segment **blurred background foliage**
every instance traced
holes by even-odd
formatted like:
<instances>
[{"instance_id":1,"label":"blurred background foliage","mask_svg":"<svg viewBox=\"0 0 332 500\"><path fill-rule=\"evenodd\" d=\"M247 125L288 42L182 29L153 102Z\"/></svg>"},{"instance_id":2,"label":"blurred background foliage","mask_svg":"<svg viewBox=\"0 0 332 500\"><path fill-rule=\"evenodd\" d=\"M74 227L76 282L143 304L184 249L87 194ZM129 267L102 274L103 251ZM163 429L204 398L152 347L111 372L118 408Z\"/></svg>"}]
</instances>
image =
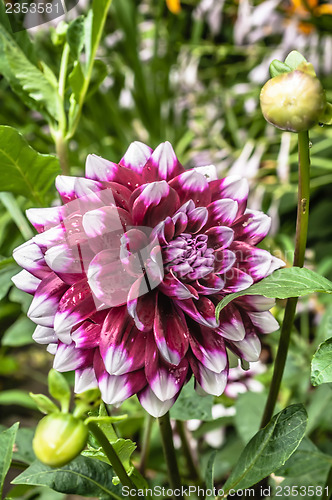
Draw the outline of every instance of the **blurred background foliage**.
<instances>
[{"instance_id":1,"label":"blurred background foliage","mask_svg":"<svg viewBox=\"0 0 332 500\"><path fill-rule=\"evenodd\" d=\"M317 0L113 0L106 22L78 127L68 143L71 174L83 174L86 157L90 152L118 162L131 141L140 140L154 147L165 140L170 141L185 167L215 164L221 177L230 173L247 177L251 186L250 207L268 212L272 218L272 230L264 245L290 265L293 251L296 213L297 171L297 147L295 135L278 131L264 121L259 108L259 92L268 77L268 65L275 58L282 59L293 49L299 50L313 64L326 90L328 100L332 102L332 7L330 3ZM46 392L46 372L51 366L51 356L30 339L35 326L25 317L31 297L12 286L10 279L19 269L11 260L12 250L34 234L22 215L26 209L35 205L33 197L16 194L14 206L7 193L0 193L0 324L2 341L0 351L0 399L2 423L8 425L18 420L30 427L40 418L27 391ZM174 418L189 419L188 428L195 439L199 468L204 472L213 448L218 448L214 477L222 484L246 442L257 430L270 377L279 331L264 338L262 361L249 372L237 373L228 393L219 398L198 401L193 412L190 392L182 398L180 410L173 409ZM281 406L299 401L305 402L309 415L308 437L311 451L332 454L332 393L328 383L314 390L310 383L310 363L317 346L332 335L332 304L329 296L313 297L299 300L298 309L280 402ZM332 128L318 126L310 132L312 161L311 174L312 197L306 265L332 280ZM8 125L20 131L32 147L42 154L57 154L49 126L42 114L26 106L13 91L6 78L0 78L0 125ZM37 60L43 60L58 77L65 38L65 22L71 22L87 12L89 5L81 0L76 8L68 12L66 18L29 30ZM118 426L119 434L136 440L139 451L144 430L144 413L134 398L124 404L120 410L129 414L128 420ZM153 424L150 456L146 466L152 483L162 484L165 478L157 425ZM295 478L292 466L281 471L284 484L323 484L330 465L322 458L317 470ZM11 495L20 498L59 498L63 495L36 488L18 486ZM44 197L46 206L57 197L51 183ZM277 319L282 320L284 303L280 300L274 309ZM69 71L73 69L74 59L69 57ZM65 86L65 97L69 98L69 88ZM181 455L181 468L187 467Z\"/></svg>"}]
</instances>

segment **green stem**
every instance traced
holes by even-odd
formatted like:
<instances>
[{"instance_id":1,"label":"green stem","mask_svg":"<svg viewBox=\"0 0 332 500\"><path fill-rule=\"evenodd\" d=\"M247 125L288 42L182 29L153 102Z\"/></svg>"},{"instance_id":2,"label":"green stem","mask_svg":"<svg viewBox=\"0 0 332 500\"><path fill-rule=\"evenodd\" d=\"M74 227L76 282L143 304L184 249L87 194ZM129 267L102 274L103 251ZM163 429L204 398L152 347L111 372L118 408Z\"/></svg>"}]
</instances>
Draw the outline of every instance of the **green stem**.
<instances>
[{"instance_id":1,"label":"green stem","mask_svg":"<svg viewBox=\"0 0 332 500\"><path fill-rule=\"evenodd\" d=\"M176 420L176 428L181 440L182 450L186 460L187 468L189 473L189 477L195 481L201 479L195 462L193 456L190 446L187 434L187 430L183 421Z\"/></svg>"},{"instance_id":2,"label":"green stem","mask_svg":"<svg viewBox=\"0 0 332 500\"><path fill-rule=\"evenodd\" d=\"M97 423L87 420L87 424L89 429L98 441L110 462L113 469L119 478L123 486L126 486L133 490L137 491L137 488L128 475L122 463L112 445L109 441L104 433L100 428Z\"/></svg>"},{"instance_id":3,"label":"green stem","mask_svg":"<svg viewBox=\"0 0 332 500\"><path fill-rule=\"evenodd\" d=\"M175 494L175 490L179 490L181 494L181 480L178 468L176 456L174 447L172 431L170 423L169 411L163 416L158 418L160 429L165 460L167 466L169 482L172 489ZM183 496L181 495L174 495L174 500L178 499L183 500Z\"/></svg>"},{"instance_id":4,"label":"green stem","mask_svg":"<svg viewBox=\"0 0 332 500\"><path fill-rule=\"evenodd\" d=\"M297 213L295 249L293 265L297 267L303 267L307 239L309 210L310 188L310 167L309 138L308 131L298 133L299 172L299 180ZM298 298L293 297L288 299L286 305L284 319L281 331L278 349L275 361L273 375L268 396L261 424L261 427L265 427L272 417L279 391L286 361L289 345L291 332L294 320L297 302Z\"/></svg>"},{"instance_id":5,"label":"green stem","mask_svg":"<svg viewBox=\"0 0 332 500\"><path fill-rule=\"evenodd\" d=\"M65 43L61 59L59 77L58 89L59 95L63 103L65 95L65 90L67 71L70 49L68 43Z\"/></svg>"},{"instance_id":6,"label":"green stem","mask_svg":"<svg viewBox=\"0 0 332 500\"><path fill-rule=\"evenodd\" d=\"M150 448L151 432L154 419L151 415L147 414L146 417L144 429L143 439L143 443L140 462L138 468L141 474L144 475Z\"/></svg>"},{"instance_id":7,"label":"green stem","mask_svg":"<svg viewBox=\"0 0 332 500\"><path fill-rule=\"evenodd\" d=\"M67 142L62 133L61 130L60 130L53 132L53 137L55 144L56 152L59 159L60 165L62 172L64 175L68 175L70 172L69 162L68 155L68 149Z\"/></svg>"},{"instance_id":8,"label":"green stem","mask_svg":"<svg viewBox=\"0 0 332 500\"><path fill-rule=\"evenodd\" d=\"M77 128L80 119L81 113L86 96L89 86L92 74L96 54L101 38L106 20L108 11L112 0L108 0L106 5L104 6L101 19L98 25L98 29L95 35L92 45L91 53L86 65L84 73L84 81L80 93L78 102L74 110L73 115L71 119L69 117L69 129L66 136L66 141L73 137Z\"/></svg>"},{"instance_id":9,"label":"green stem","mask_svg":"<svg viewBox=\"0 0 332 500\"><path fill-rule=\"evenodd\" d=\"M15 198L12 193L2 192L0 195L0 200L11 216L15 223L25 240L31 239L34 235L34 233L22 212Z\"/></svg>"},{"instance_id":10,"label":"green stem","mask_svg":"<svg viewBox=\"0 0 332 500\"><path fill-rule=\"evenodd\" d=\"M322 500L330 500L332 491L332 466L329 471L325 485L321 499Z\"/></svg>"}]
</instances>

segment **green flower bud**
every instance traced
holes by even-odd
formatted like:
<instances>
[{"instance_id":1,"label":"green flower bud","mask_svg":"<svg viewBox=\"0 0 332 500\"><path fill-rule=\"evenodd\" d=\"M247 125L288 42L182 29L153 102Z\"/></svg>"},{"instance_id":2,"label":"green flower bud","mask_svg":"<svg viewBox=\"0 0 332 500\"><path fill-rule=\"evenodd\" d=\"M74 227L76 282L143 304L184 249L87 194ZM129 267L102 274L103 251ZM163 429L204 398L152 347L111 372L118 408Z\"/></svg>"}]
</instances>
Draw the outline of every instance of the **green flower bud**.
<instances>
[{"instance_id":1,"label":"green flower bud","mask_svg":"<svg viewBox=\"0 0 332 500\"><path fill-rule=\"evenodd\" d=\"M325 94L324 90L319 80L315 75L312 65L308 63L303 63L297 69L287 73L282 73L269 80L264 86L261 91L260 100L262 112L266 120L280 129L295 132L299 132L307 130L319 122L327 106Z\"/></svg>"},{"instance_id":2,"label":"green flower bud","mask_svg":"<svg viewBox=\"0 0 332 500\"><path fill-rule=\"evenodd\" d=\"M37 458L44 464L54 467L60 467L66 464L75 458L80 453L87 443L88 433L88 429L84 423L70 414L64 414L59 412L48 415L41 420L37 426L33 442L33 449Z\"/></svg>"}]
</instances>

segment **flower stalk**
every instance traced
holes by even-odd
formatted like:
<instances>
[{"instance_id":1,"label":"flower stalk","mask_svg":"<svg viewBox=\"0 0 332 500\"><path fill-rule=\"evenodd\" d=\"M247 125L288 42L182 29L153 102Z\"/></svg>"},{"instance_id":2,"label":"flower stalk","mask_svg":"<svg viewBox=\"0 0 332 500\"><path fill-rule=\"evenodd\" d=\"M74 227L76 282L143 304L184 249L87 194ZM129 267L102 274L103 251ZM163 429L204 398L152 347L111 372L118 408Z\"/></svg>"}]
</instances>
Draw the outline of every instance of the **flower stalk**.
<instances>
[{"instance_id":1,"label":"flower stalk","mask_svg":"<svg viewBox=\"0 0 332 500\"><path fill-rule=\"evenodd\" d=\"M303 267L307 240L309 211L310 187L310 170L309 137L308 131L303 131L298 134L299 176L298 194L297 215L296 229L295 250L293 264L296 267ZM279 344L275 362L273 375L268 397L260 427L265 427L270 420L272 416L279 392L286 361L292 327L294 320L298 297L292 297L287 300L283 324L281 330Z\"/></svg>"},{"instance_id":2,"label":"flower stalk","mask_svg":"<svg viewBox=\"0 0 332 500\"><path fill-rule=\"evenodd\" d=\"M111 464L114 471L120 480L123 486L126 486L130 488L130 490L137 490L136 486L128 475L122 463L112 445L109 441L104 433L100 428L96 422L92 421L87 418L86 423L90 431L95 437L103 449L104 452Z\"/></svg>"},{"instance_id":3,"label":"flower stalk","mask_svg":"<svg viewBox=\"0 0 332 500\"><path fill-rule=\"evenodd\" d=\"M162 440L162 444L167 468L170 485L173 491L177 489L181 490L181 480L178 468L176 456L174 446L173 439L172 430L170 422L169 411L163 416L158 418L160 428L160 432ZM174 497L183 500L183 495L178 496Z\"/></svg>"}]
</instances>

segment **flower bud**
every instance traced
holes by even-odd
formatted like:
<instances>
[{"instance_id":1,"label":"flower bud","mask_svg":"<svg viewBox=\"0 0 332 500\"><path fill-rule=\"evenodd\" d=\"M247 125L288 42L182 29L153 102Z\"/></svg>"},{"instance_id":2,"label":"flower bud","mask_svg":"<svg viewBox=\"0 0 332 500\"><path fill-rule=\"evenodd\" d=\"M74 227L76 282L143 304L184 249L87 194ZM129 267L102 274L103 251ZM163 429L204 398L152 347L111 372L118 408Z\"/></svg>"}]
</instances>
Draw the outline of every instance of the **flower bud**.
<instances>
[{"instance_id":1,"label":"flower bud","mask_svg":"<svg viewBox=\"0 0 332 500\"><path fill-rule=\"evenodd\" d=\"M280 129L295 132L299 132L307 130L319 122L327 104L324 90L319 80L315 75L314 71L309 68L313 65L307 64L303 68L278 75L268 81L261 90L260 99L262 112L266 120Z\"/></svg>"},{"instance_id":2,"label":"flower bud","mask_svg":"<svg viewBox=\"0 0 332 500\"><path fill-rule=\"evenodd\" d=\"M48 415L41 420L37 426L33 442L33 447L35 454L40 461L45 464L54 467L60 467L66 464L75 458L82 450L86 444L88 436L88 430L84 423L70 414L66 414L58 412Z\"/></svg>"}]
</instances>

